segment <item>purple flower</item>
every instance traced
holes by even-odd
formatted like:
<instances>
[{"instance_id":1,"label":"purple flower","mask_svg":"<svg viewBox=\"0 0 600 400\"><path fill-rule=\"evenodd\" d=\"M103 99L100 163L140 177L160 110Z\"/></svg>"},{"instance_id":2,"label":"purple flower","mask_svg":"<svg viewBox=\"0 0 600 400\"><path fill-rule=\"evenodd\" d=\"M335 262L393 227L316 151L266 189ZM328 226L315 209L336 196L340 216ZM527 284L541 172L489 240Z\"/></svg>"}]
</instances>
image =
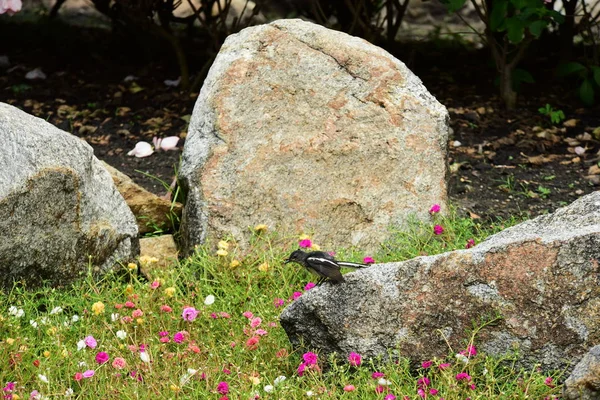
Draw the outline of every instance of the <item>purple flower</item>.
<instances>
[{"instance_id":1,"label":"purple flower","mask_svg":"<svg viewBox=\"0 0 600 400\"><path fill-rule=\"evenodd\" d=\"M468 249L475 246L475 242L474 239L470 238L472 239L468 239L466 244L465 247L467 249Z\"/></svg>"},{"instance_id":2,"label":"purple flower","mask_svg":"<svg viewBox=\"0 0 600 400\"><path fill-rule=\"evenodd\" d=\"M95 375L95 371L93 370L87 370L82 374L83 376L83 378L90 378L94 376Z\"/></svg>"},{"instance_id":3,"label":"purple flower","mask_svg":"<svg viewBox=\"0 0 600 400\"><path fill-rule=\"evenodd\" d=\"M352 366L356 367L360 366L361 362L361 358L360 354L353 352L351 352L348 357L349 364Z\"/></svg>"},{"instance_id":4,"label":"purple flower","mask_svg":"<svg viewBox=\"0 0 600 400\"><path fill-rule=\"evenodd\" d=\"M91 348L95 348L97 346L97 342L93 336L90 335L84 338L84 342L87 346Z\"/></svg>"},{"instance_id":5,"label":"purple flower","mask_svg":"<svg viewBox=\"0 0 600 400\"><path fill-rule=\"evenodd\" d=\"M367 256L363 258L363 263L367 264L371 264L375 263L375 262L374 258L370 256Z\"/></svg>"},{"instance_id":6,"label":"purple flower","mask_svg":"<svg viewBox=\"0 0 600 400\"><path fill-rule=\"evenodd\" d=\"M317 364L318 358L317 354L316 354L312 352L308 352L304 354L303 353L303 358L306 365L312 365Z\"/></svg>"},{"instance_id":7,"label":"purple flower","mask_svg":"<svg viewBox=\"0 0 600 400\"><path fill-rule=\"evenodd\" d=\"M176 333L175 333L173 337L173 341L176 343L181 343L184 341L185 337L184 333L181 331Z\"/></svg>"},{"instance_id":8,"label":"purple flower","mask_svg":"<svg viewBox=\"0 0 600 400\"><path fill-rule=\"evenodd\" d=\"M299 247L304 248L308 248L312 247L312 243L310 239L304 239L299 242Z\"/></svg>"},{"instance_id":9,"label":"purple flower","mask_svg":"<svg viewBox=\"0 0 600 400\"><path fill-rule=\"evenodd\" d=\"M229 386L227 382L221 381L223 382L219 382L217 386L217 392L224 395L228 393L229 391Z\"/></svg>"},{"instance_id":10,"label":"purple flower","mask_svg":"<svg viewBox=\"0 0 600 400\"><path fill-rule=\"evenodd\" d=\"M106 363L109 359L109 355L105 352L98 352L96 355L95 359L98 364L102 364Z\"/></svg>"},{"instance_id":11,"label":"purple flower","mask_svg":"<svg viewBox=\"0 0 600 400\"><path fill-rule=\"evenodd\" d=\"M435 204L430 208L429 213L433 215L433 214L438 213L440 212L440 208L441 209L439 204Z\"/></svg>"},{"instance_id":12,"label":"purple flower","mask_svg":"<svg viewBox=\"0 0 600 400\"><path fill-rule=\"evenodd\" d=\"M433 229L435 235L440 235L444 232L444 228L440 225L435 225Z\"/></svg>"},{"instance_id":13,"label":"purple flower","mask_svg":"<svg viewBox=\"0 0 600 400\"><path fill-rule=\"evenodd\" d=\"M185 307L183 310L182 314L182 318L186 321L190 322L195 320L197 317L199 313L200 312L193 307Z\"/></svg>"}]
</instances>

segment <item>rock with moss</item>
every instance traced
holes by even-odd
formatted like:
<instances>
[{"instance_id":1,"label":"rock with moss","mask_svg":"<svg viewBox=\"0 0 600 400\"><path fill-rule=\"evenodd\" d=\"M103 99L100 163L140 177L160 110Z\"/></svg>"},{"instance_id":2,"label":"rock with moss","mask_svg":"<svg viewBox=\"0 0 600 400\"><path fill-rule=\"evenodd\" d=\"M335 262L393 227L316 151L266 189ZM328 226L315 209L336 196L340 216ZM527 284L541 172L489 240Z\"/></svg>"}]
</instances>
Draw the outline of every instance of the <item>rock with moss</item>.
<instances>
[{"instance_id":1,"label":"rock with moss","mask_svg":"<svg viewBox=\"0 0 600 400\"><path fill-rule=\"evenodd\" d=\"M121 261L127 261L136 257L139 252L136 221L123 198L116 189L110 175L94 155L91 147L82 140L12 106L0 102L0 204L0 230L2 237L0 244L0 287L10 288L15 281L23 281L27 287L35 287L45 283L55 286L66 285L88 271L89 265L97 275L105 272Z\"/></svg>"}]
</instances>

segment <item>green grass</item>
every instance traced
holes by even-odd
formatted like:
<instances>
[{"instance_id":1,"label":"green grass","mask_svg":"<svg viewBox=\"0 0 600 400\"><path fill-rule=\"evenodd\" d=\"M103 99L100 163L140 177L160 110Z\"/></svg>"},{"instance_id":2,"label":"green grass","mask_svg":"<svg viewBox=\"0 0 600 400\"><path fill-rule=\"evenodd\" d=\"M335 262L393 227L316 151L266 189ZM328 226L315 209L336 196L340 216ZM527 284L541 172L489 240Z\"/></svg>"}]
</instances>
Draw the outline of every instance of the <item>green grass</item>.
<instances>
[{"instance_id":1,"label":"green grass","mask_svg":"<svg viewBox=\"0 0 600 400\"><path fill-rule=\"evenodd\" d=\"M433 360L429 368L411 369L406 359L397 363L366 359L356 368L344 360L331 360L330 368L324 368L326 359L307 367L302 377L297 371L304 355L294 352L277 320L282 308L278 303L289 304L311 279L306 271L281 262L298 244L296 237L281 237L263 229L253 233L251 247L241 250L231 239L221 244L221 256L214 249L198 248L193 256L166 270L155 270L151 283L139 278L135 270L125 268L94 282L90 275L67 289L24 290L20 284L3 294L0 306L0 385L16 382L14 391L2 393L26 400L35 389L44 398L61 398L72 392L71 398L90 399L184 398L201 399L251 399L256 393L261 399L342 398L352 399L397 398L419 399L419 389L425 390L429 399L542 399L557 396L560 388L545 384L547 376L537 371L512 370L512 356L502 359L492 358L480 353L470 356L466 365L454 354L466 350L469 343L477 345L476 332L465 338L465 349L449 349L447 360ZM436 215L430 223L411 222L404 231L399 231L373 256L377 262L393 261L465 247L469 238L479 243L484 237L516 222L480 223L451 214L444 217ZM338 250L338 257L361 261L365 255L354 250ZM185 307L193 307L200 312L194 321L183 321L182 312ZM97 347L91 348L81 342L90 335L97 341ZM107 353L109 361L101 365L95 360L99 352ZM227 382L229 392L225 395L217 391L220 382ZM112 365L118 356L127 363L121 370ZM76 374L94 370L94 376L77 380ZM435 223L444 227L442 235L432 234ZM425 376L431 381L425 388L418 380ZM467 373L470 379L457 380L456 374ZM206 296L215 296L214 304L205 304ZM175 333L184 338L182 344L173 341ZM141 358L140 345L150 362ZM373 372L383 373L383 377L373 379ZM446 369L439 369L442 363L451 363ZM354 391L344 392L349 385L353 385ZM251 319L244 316L244 312L252 312ZM240 264L231 268L234 259Z\"/></svg>"}]
</instances>

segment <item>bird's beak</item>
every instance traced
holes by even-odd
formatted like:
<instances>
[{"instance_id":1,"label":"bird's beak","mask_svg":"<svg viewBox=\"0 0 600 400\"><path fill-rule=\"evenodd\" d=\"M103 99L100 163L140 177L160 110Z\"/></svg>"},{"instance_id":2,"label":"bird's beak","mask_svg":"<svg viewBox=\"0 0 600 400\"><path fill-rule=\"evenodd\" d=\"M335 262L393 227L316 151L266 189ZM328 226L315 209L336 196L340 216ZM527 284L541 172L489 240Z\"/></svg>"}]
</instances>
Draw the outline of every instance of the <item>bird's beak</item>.
<instances>
[{"instance_id":1,"label":"bird's beak","mask_svg":"<svg viewBox=\"0 0 600 400\"><path fill-rule=\"evenodd\" d=\"M292 260L288 258L289 259L284 260L284 264L290 263Z\"/></svg>"}]
</instances>

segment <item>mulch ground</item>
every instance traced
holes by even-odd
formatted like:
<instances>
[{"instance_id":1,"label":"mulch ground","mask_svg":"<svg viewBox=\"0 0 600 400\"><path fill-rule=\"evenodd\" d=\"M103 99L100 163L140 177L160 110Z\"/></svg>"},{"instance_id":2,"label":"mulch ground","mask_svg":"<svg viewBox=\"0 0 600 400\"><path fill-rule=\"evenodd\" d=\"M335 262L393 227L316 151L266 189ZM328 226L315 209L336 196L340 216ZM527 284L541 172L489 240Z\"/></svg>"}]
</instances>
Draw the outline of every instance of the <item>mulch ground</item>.
<instances>
[{"instance_id":1,"label":"mulch ground","mask_svg":"<svg viewBox=\"0 0 600 400\"><path fill-rule=\"evenodd\" d=\"M417 46L400 46L393 52L422 79L427 87L450 112L453 133L449 144L450 200L473 217L491 218L518 215L532 216L551 211L597 189L600 182L600 171L595 171L600 143L600 113L598 107L583 108L574 91L574 82L557 81L551 67L536 76L536 83L523 86L517 110L506 111L498 97L494 83L495 74L486 51L468 51L460 47L431 43ZM2 52L10 58L10 65L0 72L0 101L14 105L84 139L94 148L96 156L117 168L151 191L163 195L175 175L181 151L160 152L146 158L128 157L127 153L140 140L151 142L153 137L180 136L184 144L187 126L198 92L190 93L165 85L164 80L177 78L178 70L167 53L149 54L130 43L115 40L109 33L61 26L19 26L3 18L0 22L0 37L11 37ZM563 123L555 125L537 110L547 104L563 111L566 117ZM40 80L26 80L25 73L39 67L48 77ZM537 57L534 63L554 65L545 57ZM575 154L577 146L586 150L583 154Z\"/></svg>"}]
</instances>

